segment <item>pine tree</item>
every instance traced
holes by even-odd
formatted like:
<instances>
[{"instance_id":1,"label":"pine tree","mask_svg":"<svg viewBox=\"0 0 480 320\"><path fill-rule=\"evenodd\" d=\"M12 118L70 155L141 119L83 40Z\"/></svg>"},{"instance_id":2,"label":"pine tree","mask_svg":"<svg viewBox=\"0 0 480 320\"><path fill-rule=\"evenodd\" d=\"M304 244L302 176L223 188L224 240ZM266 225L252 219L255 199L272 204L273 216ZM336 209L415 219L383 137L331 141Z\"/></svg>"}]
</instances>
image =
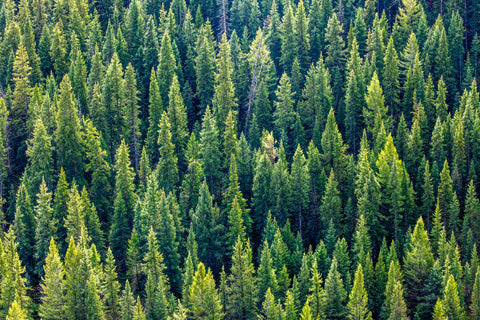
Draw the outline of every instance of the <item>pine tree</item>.
<instances>
[{"instance_id":1,"label":"pine tree","mask_svg":"<svg viewBox=\"0 0 480 320\"><path fill-rule=\"evenodd\" d=\"M31 191L38 190L43 178L50 186L53 181L53 161L52 152L53 150L51 138L48 134L42 120L41 119L37 119L34 126L33 137L27 141L27 147L26 154L28 158L28 167L26 170L25 174L28 175Z\"/></svg>"},{"instance_id":2,"label":"pine tree","mask_svg":"<svg viewBox=\"0 0 480 320\"><path fill-rule=\"evenodd\" d=\"M22 276L25 272L25 268L23 265L17 252L18 244L12 227L4 236L3 241L2 264L2 277L0 280L0 285L2 289L0 296L0 312L2 316L6 315L9 307L15 301L24 309L28 308L29 304L29 299L26 293L26 284L27 280Z\"/></svg>"},{"instance_id":3,"label":"pine tree","mask_svg":"<svg viewBox=\"0 0 480 320\"><path fill-rule=\"evenodd\" d=\"M134 191L133 181L135 176L130 164L128 148L123 139L116 155L115 170L116 171L115 186L114 212L110 232L110 242L113 254L117 262L118 269L120 273L125 272L126 268L126 260L125 251L130 234L133 216L133 211L136 198Z\"/></svg>"},{"instance_id":4,"label":"pine tree","mask_svg":"<svg viewBox=\"0 0 480 320\"><path fill-rule=\"evenodd\" d=\"M26 125L28 114L28 107L32 93L32 90L30 82L31 70L27 53L22 43L20 43L16 52L12 73L12 78L14 85L14 90L12 96L10 115L10 124L9 126L12 137L11 142L12 158L15 159L16 164L13 168L14 172L18 173L23 170L25 163L25 144L23 144L27 137L27 130Z\"/></svg>"},{"instance_id":5,"label":"pine tree","mask_svg":"<svg viewBox=\"0 0 480 320\"><path fill-rule=\"evenodd\" d=\"M407 300L410 306L415 307L418 303L419 291L423 286L429 274L434 262L429 240L427 233L424 228L423 218L419 218L413 231L409 236L408 251L407 249L404 267L406 287L407 287Z\"/></svg>"},{"instance_id":6,"label":"pine tree","mask_svg":"<svg viewBox=\"0 0 480 320\"><path fill-rule=\"evenodd\" d=\"M375 137L381 123L387 128L391 127L391 117L387 116L388 107L384 105L384 100L383 91L380 84L376 71L375 70L372 79L367 89L368 92L365 98L367 106L363 110L363 114L365 123L369 132L371 132Z\"/></svg>"},{"instance_id":7,"label":"pine tree","mask_svg":"<svg viewBox=\"0 0 480 320\"><path fill-rule=\"evenodd\" d=\"M109 247L107 251L104 270L104 274L102 283L102 287L104 296L103 299L105 307L105 314L108 319L118 319L120 312L120 304L119 299L120 285L117 279L117 275L116 271L115 262L112 252Z\"/></svg>"},{"instance_id":8,"label":"pine tree","mask_svg":"<svg viewBox=\"0 0 480 320\"><path fill-rule=\"evenodd\" d=\"M149 101L148 112L149 116L148 120L149 122L148 129L145 141L145 145L147 146L148 153L150 160L153 164L158 161L158 149L157 145L158 137L158 128L163 110L162 98L160 94L157 78L154 70L152 69L150 78L149 97Z\"/></svg>"},{"instance_id":9,"label":"pine tree","mask_svg":"<svg viewBox=\"0 0 480 320\"><path fill-rule=\"evenodd\" d=\"M86 171L91 174L90 185L89 191L93 202L99 215L100 220L104 225L109 219L109 209L111 202L111 168L107 158L107 152L102 147L102 142L100 134L91 121L87 120L84 124L84 142L86 150L86 154L87 162L85 167Z\"/></svg>"},{"instance_id":10,"label":"pine tree","mask_svg":"<svg viewBox=\"0 0 480 320\"><path fill-rule=\"evenodd\" d=\"M290 4L284 10L284 15L282 20L281 31L281 52L280 63L284 71L290 73L293 63L295 57L298 53L297 49L298 51L295 35L295 23L294 10Z\"/></svg>"},{"instance_id":11,"label":"pine tree","mask_svg":"<svg viewBox=\"0 0 480 320\"><path fill-rule=\"evenodd\" d=\"M147 239L148 249L144 258L143 270L147 277L145 285L146 298L145 299L145 310L146 316L150 319L161 319L166 318L167 312L167 303L166 298L167 283L168 279L164 273L165 267L163 256L160 252L158 242L156 238L156 233L151 226Z\"/></svg>"},{"instance_id":12,"label":"pine tree","mask_svg":"<svg viewBox=\"0 0 480 320\"><path fill-rule=\"evenodd\" d=\"M326 313L328 299L325 291L322 286L323 280L318 270L317 260L315 257L311 269L311 275L312 275L310 280L311 284L309 289L309 293L307 300L310 305L312 315L313 319L324 318Z\"/></svg>"},{"instance_id":13,"label":"pine tree","mask_svg":"<svg viewBox=\"0 0 480 320\"><path fill-rule=\"evenodd\" d=\"M43 275L43 266L47 252L48 242L51 246L52 239L56 236L57 225L56 227L57 221L53 219L53 210L51 206L52 198L52 193L48 191L45 181L43 180L40 187L40 191L37 195L37 205L35 208L35 218L36 222L35 237L35 250L34 257L36 262L35 271L37 275Z\"/></svg>"},{"instance_id":14,"label":"pine tree","mask_svg":"<svg viewBox=\"0 0 480 320\"><path fill-rule=\"evenodd\" d=\"M322 198L322 204L319 209L320 215L322 222L323 230L325 231L329 221L336 221L338 225L341 220L342 222L342 206L341 199L339 195L338 186L338 182L336 181L334 173L332 168L327 183L325 187L325 192Z\"/></svg>"},{"instance_id":15,"label":"pine tree","mask_svg":"<svg viewBox=\"0 0 480 320\"><path fill-rule=\"evenodd\" d=\"M232 78L234 70L232 66L232 62L230 44L227 40L226 34L223 34L219 47L219 51L217 57L217 72L215 75L215 92L213 97L212 104L217 123L219 127L219 131L223 132L225 127L225 123L227 116L231 111L235 111L237 104L235 94L235 87Z\"/></svg>"},{"instance_id":16,"label":"pine tree","mask_svg":"<svg viewBox=\"0 0 480 320\"><path fill-rule=\"evenodd\" d=\"M290 181L293 181L291 186L293 194L297 195L293 200L291 204L293 209L294 214L297 218L298 224L298 231L300 232L300 236L302 235L302 231L304 227L302 223L308 207L309 202L310 186L310 177L308 168L305 157L301 148L298 145L293 158L291 172Z\"/></svg>"},{"instance_id":17,"label":"pine tree","mask_svg":"<svg viewBox=\"0 0 480 320\"><path fill-rule=\"evenodd\" d=\"M140 129L139 106L137 104L139 99L138 96L137 83L134 70L130 62L126 68L125 77L122 88L125 101L124 108L122 113L125 117L124 121L125 125L125 132L121 134L123 138L127 139L128 143L130 146L135 172L137 172L139 164L140 144L141 146L140 138L141 134Z\"/></svg>"},{"instance_id":18,"label":"pine tree","mask_svg":"<svg viewBox=\"0 0 480 320\"><path fill-rule=\"evenodd\" d=\"M215 83L215 75L216 65L214 49L214 45L212 41L211 27L209 22L207 21L199 31L195 46L195 51L197 55L195 59L196 89L196 96L199 102L196 119L199 119L205 111L207 106L210 105L215 92L213 84Z\"/></svg>"},{"instance_id":19,"label":"pine tree","mask_svg":"<svg viewBox=\"0 0 480 320\"><path fill-rule=\"evenodd\" d=\"M325 291L327 300L327 304L326 313L328 319L343 319L345 316L347 311L345 305L347 294L344 288L344 283L342 279L341 275L338 270L338 263L335 257L333 257L332 262L325 284Z\"/></svg>"},{"instance_id":20,"label":"pine tree","mask_svg":"<svg viewBox=\"0 0 480 320\"><path fill-rule=\"evenodd\" d=\"M333 13L331 17L329 18L327 26L325 30L325 50L326 54L325 63L330 70L333 81L333 93L335 97L335 106L340 98L342 82L341 76L343 72L341 68L345 59L344 54L344 50L345 44L343 38L343 27L341 23L338 19L336 13Z\"/></svg>"},{"instance_id":21,"label":"pine tree","mask_svg":"<svg viewBox=\"0 0 480 320\"><path fill-rule=\"evenodd\" d=\"M385 54L384 63L384 68L382 74L383 81L382 81L385 94L385 98L387 105L390 107L390 111L394 120L397 117L399 112L398 108L399 98L399 64L397 52L395 49L393 39L394 38L390 37L386 50Z\"/></svg>"},{"instance_id":22,"label":"pine tree","mask_svg":"<svg viewBox=\"0 0 480 320\"><path fill-rule=\"evenodd\" d=\"M49 252L46 256L45 263L43 267L44 273L41 286L43 291L42 301L39 312L40 316L44 319L64 319L64 312L65 302L64 291L65 271L60 258L58 250L52 237L49 246Z\"/></svg>"},{"instance_id":23,"label":"pine tree","mask_svg":"<svg viewBox=\"0 0 480 320\"><path fill-rule=\"evenodd\" d=\"M105 142L108 147L108 152L112 159L119 144L120 138L126 130L125 118L124 111L125 107L124 90L119 89L124 87L124 85L122 65L121 64L117 54L114 53L106 72L102 86L102 95L101 102L104 108L99 114L99 116L102 120L103 124L98 126L103 135Z\"/></svg>"},{"instance_id":24,"label":"pine tree","mask_svg":"<svg viewBox=\"0 0 480 320\"><path fill-rule=\"evenodd\" d=\"M57 165L63 167L68 178L76 178L78 182L83 180L82 173L83 175L83 153L81 141L80 126L80 122L78 116L78 109L75 104L70 80L68 75L66 74L60 84L59 99L58 105L59 109L56 114L56 129L55 136L57 156Z\"/></svg>"},{"instance_id":25,"label":"pine tree","mask_svg":"<svg viewBox=\"0 0 480 320\"><path fill-rule=\"evenodd\" d=\"M475 280L471 297L470 311L470 315L472 319L478 318L480 315L480 300L479 302L480 296L480 270L478 266L476 272L475 276Z\"/></svg>"},{"instance_id":26,"label":"pine tree","mask_svg":"<svg viewBox=\"0 0 480 320\"><path fill-rule=\"evenodd\" d=\"M169 94L169 105L167 109L168 118L171 126L172 138L172 142L175 146L175 153L178 157L181 168L183 168L185 163L184 155L187 142L188 138L187 119L187 112L181 92L177 77L178 76L174 75L172 81Z\"/></svg>"},{"instance_id":27,"label":"pine tree","mask_svg":"<svg viewBox=\"0 0 480 320\"><path fill-rule=\"evenodd\" d=\"M352 290L349 297L349 301L347 306L349 314L349 318L353 320L367 320L372 319L372 315L367 306L368 302L368 298L367 293L364 287L364 278L362 266L363 265L359 264L355 274L354 282Z\"/></svg>"},{"instance_id":28,"label":"pine tree","mask_svg":"<svg viewBox=\"0 0 480 320\"><path fill-rule=\"evenodd\" d=\"M189 290L189 313L191 317L198 319L209 319L214 320L223 318L222 305L218 295L218 291L215 287L215 282L209 268L207 272L203 263L199 263L191 286Z\"/></svg>"},{"instance_id":29,"label":"pine tree","mask_svg":"<svg viewBox=\"0 0 480 320\"><path fill-rule=\"evenodd\" d=\"M284 71L280 80L277 91L275 92L276 96L275 110L273 115L274 117L274 126L277 137L281 140L283 140L284 144L290 147L291 136L291 132L293 128L295 121L295 114L293 108L294 105L293 94L291 90L291 84L290 79Z\"/></svg>"},{"instance_id":30,"label":"pine tree","mask_svg":"<svg viewBox=\"0 0 480 320\"><path fill-rule=\"evenodd\" d=\"M449 319L457 319L461 320L465 319L465 315L460 299L459 294L457 290L457 284L453 276L454 275L450 275L444 290L443 304L444 302L443 308L445 312L445 316Z\"/></svg>"},{"instance_id":31,"label":"pine tree","mask_svg":"<svg viewBox=\"0 0 480 320\"><path fill-rule=\"evenodd\" d=\"M275 270L273 266L273 261L271 257L271 252L267 240L264 241L261 253L260 263L259 267L257 271L257 279L258 296L264 296L269 288L273 293L276 293L278 289L277 287L278 285L277 278Z\"/></svg>"},{"instance_id":32,"label":"pine tree","mask_svg":"<svg viewBox=\"0 0 480 320\"><path fill-rule=\"evenodd\" d=\"M64 34L64 28L62 20L58 21L53 29L51 42L50 53L51 59L53 60L54 74L58 83L62 79L67 72L67 50L68 46Z\"/></svg>"},{"instance_id":33,"label":"pine tree","mask_svg":"<svg viewBox=\"0 0 480 320\"><path fill-rule=\"evenodd\" d=\"M35 227L35 219L33 209L33 205L30 196L24 183L19 186L16 196L15 216L12 228L18 241L18 253L25 264L28 274L32 274L34 263Z\"/></svg>"},{"instance_id":34,"label":"pine tree","mask_svg":"<svg viewBox=\"0 0 480 320\"><path fill-rule=\"evenodd\" d=\"M7 317L6 315L6 320L27 320L27 311L23 308L22 308L21 304L18 300L20 299L17 296L10 307L9 308Z\"/></svg>"},{"instance_id":35,"label":"pine tree","mask_svg":"<svg viewBox=\"0 0 480 320\"><path fill-rule=\"evenodd\" d=\"M397 281L394 285L393 288L390 305L390 314L388 319L391 320L403 320L408 319L407 314L407 307L404 300L403 295L403 291L401 283Z\"/></svg>"},{"instance_id":36,"label":"pine tree","mask_svg":"<svg viewBox=\"0 0 480 320\"><path fill-rule=\"evenodd\" d=\"M198 243L198 255L199 259L216 270L220 269L219 261L224 249L223 238L221 234L223 231L223 225L219 224L219 216L218 209L213 206L213 198L208 189L207 183L204 181L199 189L199 197L195 212L192 218L192 227Z\"/></svg>"},{"instance_id":37,"label":"pine tree","mask_svg":"<svg viewBox=\"0 0 480 320\"><path fill-rule=\"evenodd\" d=\"M199 156L210 190L211 193L215 193L218 189L216 184L219 184L219 176L221 163L221 159L219 143L219 133L214 114L211 112L209 107L207 107L202 123L202 130L200 131Z\"/></svg>"},{"instance_id":38,"label":"pine tree","mask_svg":"<svg viewBox=\"0 0 480 320\"><path fill-rule=\"evenodd\" d=\"M131 292L130 282L127 280L125 284L125 287L120 298L120 302L121 318L123 320L132 320L134 316L135 302L135 300L132 291Z\"/></svg>"},{"instance_id":39,"label":"pine tree","mask_svg":"<svg viewBox=\"0 0 480 320\"><path fill-rule=\"evenodd\" d=\"M256 314L256 306L257 300L255 271L252 260L252 253L249 241L244 243L239 236L235 244L232 257L232 265L231 272L228 278L229 285L227 289L228 298L227 299L228 303L226 307L228 315L234 319L246 319L254 317Z\"/></svg>"},{"instance_id":40,"label":"pine tree","mask_svg":"<svg viewBox=\"0 0 480 320\"><path fill-rule=\"evenodd\" d=\"M178 217L171 206L170 197L168 198L162 193L160 197L160 203L159 205L160 215L158 223L159 244L162 249L162 251L167 269L165 272L170 281L171 287L173 292L180 293L181 280L180 261L180 256L178 252L179 248L179 239L177 238L177 234L182 234L178 232L181 227L180 225L176 225L176 220Z\"/></svg>"},{"instance_id":41,"label":"pine tree","mask_svg":"<svg viewBox=\"0 0 480 320\"><path fill-rule=\"evenodd\" d=\"M305 7L303 1L299 1L295 13L294 30L296 49L298 53L298 57L300 64L301 70L305 71L308 67L310 63L310 36L308 32L309 28L309 20L305 11Z\"/></svg>"},{"instance_id":42,"label":"pine tree","mask_svg":"<svg viewBox=\"0 0 480 320\"><path fill-rule=\"evenodd\" d=\"M178 170L177 163L178 159L175 155L175 146L172 142L171 124L169 122L168 116L166 112L163 112L159 127L160 127L158 135L159 155L160 155L157 167L159 182L164 188L166 192L174 190L178 181Z\"/></svg>"}]
</instances>

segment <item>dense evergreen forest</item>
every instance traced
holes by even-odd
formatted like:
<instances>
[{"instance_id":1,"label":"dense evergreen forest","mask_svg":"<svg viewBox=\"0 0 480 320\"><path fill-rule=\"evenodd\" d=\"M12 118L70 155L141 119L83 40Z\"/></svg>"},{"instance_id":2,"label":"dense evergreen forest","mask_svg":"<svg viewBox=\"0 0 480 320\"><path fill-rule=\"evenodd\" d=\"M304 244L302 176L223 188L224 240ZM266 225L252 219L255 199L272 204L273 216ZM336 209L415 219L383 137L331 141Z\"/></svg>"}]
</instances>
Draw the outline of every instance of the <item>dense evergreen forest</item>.
<instances>
[{"instance_id":1,"label":"dense evergreen forest","mask_svg":"<svg viewBox=\"0 0 480 320\"><path fill-rule=\"evenodd\" d=\"M142 320L185 319L480 320L480 299L480 102L476 78L480 71L480 0L189 0L45 0L0 0L0 319L103 319Z\"/></svg>"}]
</instances>

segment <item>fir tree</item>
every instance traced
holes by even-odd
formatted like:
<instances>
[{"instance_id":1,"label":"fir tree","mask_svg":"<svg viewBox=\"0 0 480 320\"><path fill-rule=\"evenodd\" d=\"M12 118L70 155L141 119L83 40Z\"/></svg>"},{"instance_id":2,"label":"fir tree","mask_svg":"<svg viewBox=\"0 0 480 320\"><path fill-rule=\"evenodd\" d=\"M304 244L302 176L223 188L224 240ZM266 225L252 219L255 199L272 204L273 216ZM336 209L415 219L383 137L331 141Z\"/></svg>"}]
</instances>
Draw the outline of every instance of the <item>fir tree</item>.
<instances>
[{"instance_id":1,"label":"fir tree","mask_svg":"<svg viewBox=\"0 0 480 320\"><path fill-rule=\"evenodd\" d=\"M372 315L367 306L368 302L368 298L367 293L364 287L364 278L362 266L363 265L359 264L355 275L353 287L349 297L349 301L347 306L349 314L349 319L361 320L365 320L372 319Z\"/></svg>"},{"instance_id":2,"label":"fir tree","mask_svg":"<svg viewBox=\"0 0 480 320\"><path fill-rule=\"evenodd\" d=\"M199 263L191 286L189 290L189 313L193 318L202 319L219 319L223 318L222 305L218 295L218 291L215 287L215 282L209 268L207 272L203 263Z\"/></svg>"},{"instance_id":3,"label":"fir tree","mask_svg":"<svg viewBox=\"0 0 480 320\"><path fill-rule=\"evenodd\" d=\"M159 160L157 167L158 177L159 182L164 188L166 192L174 190L178 181L178 170L177 163L178 159L175 155L175 146L172 142L171 126L169 122L168 116L166 112L163 112L159 127L160 127L158 135L159 155L160 155Z\"/></svg>"},{"instance_id":4,"label":"fir tree","mask_svg":"<svg viewBox=\"0 0 480 320\"><path fill-rule=\"evenodd\" d=\"M115 172L116 170L115 189L114 212L110 232L110 241L113 254L117 261L119 273L126 271L126 260L125 251L130 234L131 228L131 224L133 217L133 211L136 200L133 183L134 177L133 169L131 168L130 163L128 148L123 140L116 154Z\"/></svg>"},{"instance_id":5,"label":"fir tree","mask_svg":"<svg viewBox=\"0 0 480 320\"><path fill-rule=\"evenodd\" d=\"M51 206L52 198L52 193L48 191L45 181L43 180L41 185L39 194L37 194L37 205L35 208L35 218L36 222L35 237L35 250L34 257L36 262L35 269L36 274L41 275L43 270L43 266L47 252L47 247L50 240L50 245L52 245L52 240L56 235L57 225L56 227L57 222L53 218L53 210Z\"/></svg>"}]
</instances>

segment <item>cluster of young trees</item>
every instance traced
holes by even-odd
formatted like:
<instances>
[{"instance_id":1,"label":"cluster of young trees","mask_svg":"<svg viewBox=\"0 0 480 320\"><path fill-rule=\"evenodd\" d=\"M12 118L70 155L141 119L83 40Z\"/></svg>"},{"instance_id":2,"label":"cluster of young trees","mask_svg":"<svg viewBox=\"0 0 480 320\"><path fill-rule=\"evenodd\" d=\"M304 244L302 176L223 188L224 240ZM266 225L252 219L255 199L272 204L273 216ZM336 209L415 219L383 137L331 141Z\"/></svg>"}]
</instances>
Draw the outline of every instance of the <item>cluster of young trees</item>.
<instances>
[{"instance_id":1,"label":"cluster of young trees","mask_svg":"<svg viewBox=\"0 0 480 320\"><path fill-rule=\"evenodd\" d=\"M480 100L476 78L480 68L480 1L376 0L267 0L175 1L145 0L0 0L0 318L13 319L332 319L480 319L480 201L477 193L480 187Z\"/></svg>"}]
</instances>

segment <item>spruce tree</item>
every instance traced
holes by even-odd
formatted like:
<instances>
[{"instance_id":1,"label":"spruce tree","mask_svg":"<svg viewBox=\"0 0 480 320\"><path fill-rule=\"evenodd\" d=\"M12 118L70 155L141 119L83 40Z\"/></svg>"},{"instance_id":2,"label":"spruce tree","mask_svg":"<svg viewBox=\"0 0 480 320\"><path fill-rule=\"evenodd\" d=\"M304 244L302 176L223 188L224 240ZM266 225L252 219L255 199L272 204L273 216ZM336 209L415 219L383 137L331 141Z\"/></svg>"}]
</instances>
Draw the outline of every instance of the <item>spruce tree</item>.
<instances>
[{"instance_id":1,"label":"spruce tree","mask_svg":"<svg viewBox=\"0 0 480 320\"><path fill-rule=\"evenodd\" d=\"M207 107L202 123L202 128L200 132L200 141L199 145L200 149L199 156L208 184L211 193L216 193L218 189L217 186L220 183L219 178L221 159L219 143L219 133L214 114L211 112L209 107Z\"/></svg>"},{"instance_id":2,"label":"spruce tree","mask_svg":"<svg viewBox=\"0 0 480 320\"><path fill-rule=\"evenodd\" d=\"M18 241L18 253L24 263L29 275L32 275L34 264L35 229L36 229L34 212L33 209L33 204L24 182L19 187L16 196L15 215L13 225L11 229L13 230Z\"/></svg>"},{"instance_id":3,"label":"spruce tree","mask_svg":"<svg viewBox=\"0 0 480 320\"><path fill-rule=\"evenodd\" d=\"M124 108L122 114L124 115L125 131L121 136L128 141L131 151L130 153L133 161L135 171L138 171L141 141L140 140L141 133L140 128L139 107L137 103L139 99L138 96L137 83L134 70L130 62L126 69L125 76L122 89L125 101Z\"/></svg>"},{"instance_id":4,"label":"spruce tree","mask_svg":"<svg viewBox=\"0 0 480 320\"><path fill-rule=\"evenodd\" d=\"M80 123L78 116L78 109L75 104L70 80L68 75L65 75L60 85L58 105L59 109L56 114L56 129L55 136L57 156L57 165L63 167L67 177L74 178L78 181L83 181L83 150L81 142Z\"/></svg>"},{"instance_id":5,"label":"spruce tree","mask_svg":"<svg viewBox=\"0 0 480 320\"><path fill-rule=\"evenodd\" d=\"M349 301L347 306L350 319L361 320L367 320L372 319L372 315L367 306L368 302L368 296L366 290L364 286L364 278L362 266L363 265L359 264L355 274L354 282L352 290L349 297Z\"/></svg>"},{"instance_id":6,"label":"spruce tree","mask_svg":"<svg viewBox=\"0 0 480 320\"><path fill-rule=\"evenodd\" d=\"M343 319L345 316L347 311L345 305L347 294L344 288L344 283L341 275L338 270L338 263L335 257L333 257L331 265L325 284L325 292L327 300L327 306L326 311L327 319Z\"/></svg>"},{"instance_id":7,"label":"spruce tree","mask_svg":"<svg viewBox=\"0 0 480 320\"><path fill-rule=\"evenodd\" d=\"M243 243L239 236L235 244L232 257L232 265L231 272L228 278L229 285L227 289L227 314L233 319L246 319L255 317L256 313L256 306L257 300L255 270L252 260L252 253L249 241Z\"/></svg>"},{"instance_id":8,"label":"spruce tree","mask_svg":"<svg viewBox=\"0 0 480 320\"><path fill-rule=\"evenodd\" d=\"M113 254L117 262L119 273L125 272L126 268L126 259L125 252L130 234L133 217L133 211L136 198L134 191L133 181L135 176L130 163L128 148L123 139L117 151L116 155L115 170L116 174L115 181L115 189L114 212L110 232L110 242Z\"/></svg>"},{"instance_id":9,"label":"spruce tree","mask_svg":"<svg viewBox=\"0 0 480 320\"><path fill-rule=\"evenodd\" d=\"M28 132L27 131L26 124L28 112L28 107L32 93L32 90L30 82L31 70L27 53L22 43L20 43L16 52L12 73L12 78L14 85L14 90L12 95L11 108L9 115L9 125L12 136L11 142L12 158L15 159L15 164L12 169L18 174L22 171L25 165L25 151L26 145L22 142L26 140Z\"/></svg>"},{"instance_id":10,"label":"spruce tree","mask_svg":"<svg viewBox=\"0 0 480 320\"><path fill-rule=\"evenodd\" d=\"M175 146L172 142L171 124L169 122L168 116L166 112L163 112L161 120L160 120L158 137L159 153L159 161L157 167L158 178L159 182L164 188L167 193L174 190L178 182L178 169L177 165L178 159L175 155Z\"/></svg>"},{"instance_id":11,"label":"spruce tree","mask_svg":"<svg viewBox=\"0 0 480 320\"><path fill-rule=\"evenodd\" d=\"M52 199L52 193L48 191L45 181L43 180L40 187L40 191L37 195L37 204L35 208L35 218L36 222L35 237L35 251L34 256L36 264L35 265L35 272L38 276L43 274L43 266L47 253L47 249L49 242L51 243L53 238L56 237L57 223L58 223L53 217L53 210L51 205Z\"/></svg>"},{"instance_id":12,"label":"spruce tree","mask_svg":"<svg viewBox=\"0 0 480 320\"><path fill-rule=\"evenodd\" d=\"M214 320L223 318L222 305L218 294L218 290L215 287L215 282L212 274L210 270L206 271L203 263L199 263L198 267L189 290L189 315L194 318L199 319L209 319Z\"/></svg>"},{"instance_id":13,"label":"spruce tree","mask_svg":"<svg viewBox=\"0 0 480 320\"><path fill-rule=\"evenodd\" d=\"M26 270L21 261L18 252L19 243L16 241L17 240L12 227L4 236L3 241L2 264L2 277L0 280L0 285L2 289L0 296L0 313L2 316L6 315L8 309L15 300L24 310L29 307L29 298L26 293L26 284L27 280L23 276Z\"/></svg>"},{"instance_id":14,"label":"spruce tree","mask_svg":"<svg viewBox=\"0 0 480 320\"><path fill-rule=\"evenodd\" d=\"M386 102L390 109L391 116L395 120L399 113L398 107L399 99L399 64L397 52L395 49L393 39L394 38L390 37L386 50L385 54L384 63L384 68L382 72L383 83L383 87L385 94L385 98Z\"/></svg>"},{"instance_id":15,"label":"spruce tree","mask_svg":"<svg viewBox=\"0 0 480 320\"><path fill-rule=\"evenodd\" d=\"M230 44L227 40L226 34L223 34L219 47L217 58L217 72L215 75L215 91L212 102L213 109L216 116L217 123L219 127L220 132L223 132L225 127L225 123L227 116L231 111L235 111L237 104L235 94L235 87L232 79L234 71L231 56Z\"/></svg>"},{"instance_id":16,"label":"spruce tree","mask_svg":"<svg viewBox=\"0 0 480 320\"><path fill-rule=\"evenodd\" d=\"M43 291L43 295L41 299L39 314L44 319L64 319L64 314L65 302L64 291L65 271L59 255L59 252L52 237L50 241L48 254L46 255L45 264L43 267L44 273L41 286Z\"/></svg>"}]
</instances>

